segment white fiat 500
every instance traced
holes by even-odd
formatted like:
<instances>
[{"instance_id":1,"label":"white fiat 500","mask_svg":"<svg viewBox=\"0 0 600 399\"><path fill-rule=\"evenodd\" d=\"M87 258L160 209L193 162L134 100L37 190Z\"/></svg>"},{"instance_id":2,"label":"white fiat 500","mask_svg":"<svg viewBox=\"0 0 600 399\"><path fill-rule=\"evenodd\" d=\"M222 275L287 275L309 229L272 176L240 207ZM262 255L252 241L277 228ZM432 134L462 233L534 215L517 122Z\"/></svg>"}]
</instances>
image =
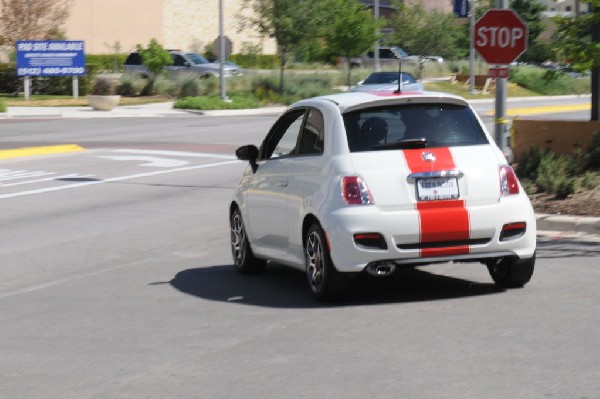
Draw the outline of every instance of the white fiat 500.
<instances>
[{"instance_id":1,"label":"white fiat 500","mask_svg":"<svg viewBox=\"0 0 600 399\"><path fill-rule=\"evenodd\" d=\"M494 282L503 288L521 287L529 281L534 271L536 240L536 222L531 204L513 171L476 114L464 99L446 94L421 92L395 94L391 92L334 94L300 101L289 107L273 126L259 148L250 144L235 151L238 158L249 162L230 206L231 246L235 268L242 273L256 273L263 270L268 259L306 271L310 289L318 300L336 299L343 292L349 277L363 271L379 276L389 275L401 266L417 266L439 262L480 262L486 265Z\"/></svg>"}]
</instances>

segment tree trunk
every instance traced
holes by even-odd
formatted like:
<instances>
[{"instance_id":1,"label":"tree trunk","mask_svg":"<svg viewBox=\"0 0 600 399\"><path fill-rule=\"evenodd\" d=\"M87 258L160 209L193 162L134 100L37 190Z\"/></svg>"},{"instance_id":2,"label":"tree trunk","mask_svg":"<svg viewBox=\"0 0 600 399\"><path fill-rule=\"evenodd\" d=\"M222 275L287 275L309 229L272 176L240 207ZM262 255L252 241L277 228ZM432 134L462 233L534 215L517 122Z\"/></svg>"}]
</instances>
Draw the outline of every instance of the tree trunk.
<instances>
[{"instance_id":1,"label":"tree trunk","mask_svg":"<svg viewBox=\"0 0 600 399\"><path fill-rule=\"evenodd\" d=\"M347 65L347 85L349 89L352 85L351 75L352 63L351 57L348 55L346 55Z\"/></svg>"},{"instance_id":2,"label":"tree trunk","mask_svg":"<svg viewBox=\"0 0 600 399\"><path fill-rule=\"evenodd\" d=\"M592 95L591 102L591 120L596 121L600 120L600 65L593 65L591 73L591 91ZM600 43L600 23L596 23L592 25L592 30L591 34L593 43ZM597 15L600 11L600 8L594 6L593 13Z\"/></svg>"},{"instance_id":3,"label":"tree trunk","mask_svg":"<svg viewBox=\"0 0 600 399\"><path fill-rule=\"evenodd\" d=\"M280 64L280 73L279 90L279 94L282 95L284 94L284 74L285 66L287 62L287 52L286 48L282 47L279 48Z\"/></svg>"}]
</instances>

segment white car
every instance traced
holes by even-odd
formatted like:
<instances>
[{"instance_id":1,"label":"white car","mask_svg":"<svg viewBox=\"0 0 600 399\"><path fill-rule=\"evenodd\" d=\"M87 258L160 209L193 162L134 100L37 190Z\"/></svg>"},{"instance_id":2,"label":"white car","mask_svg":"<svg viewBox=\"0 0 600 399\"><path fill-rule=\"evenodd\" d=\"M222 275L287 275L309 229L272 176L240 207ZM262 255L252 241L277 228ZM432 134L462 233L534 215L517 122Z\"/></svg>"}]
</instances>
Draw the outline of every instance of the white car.
<instances>
[{"instance_id":1,"label":"white car","mask_svg":"<svg viewBox=\"0 0 600 399\"><path fill-rule=\"evenodd\" d=\"M349 277L364 271L374 275L387 276L400 267L440 262L480 262L486 265L495 283L503 288L521 287L529 281L534 271L536 243L536 222L531 204L516 176L475 112L464 99L447 94L423 92L397 93L391 91L371 93L343 93L302 100L289 107L269 131L260 148L252 145L240 147L236 152L238 158L249 162L230 205L231 245L235 268L242 273L257 273L263 270L268 259L305 271L311 291L318 300L336 299L344 292Z\"/></svg>"}]
</instances>

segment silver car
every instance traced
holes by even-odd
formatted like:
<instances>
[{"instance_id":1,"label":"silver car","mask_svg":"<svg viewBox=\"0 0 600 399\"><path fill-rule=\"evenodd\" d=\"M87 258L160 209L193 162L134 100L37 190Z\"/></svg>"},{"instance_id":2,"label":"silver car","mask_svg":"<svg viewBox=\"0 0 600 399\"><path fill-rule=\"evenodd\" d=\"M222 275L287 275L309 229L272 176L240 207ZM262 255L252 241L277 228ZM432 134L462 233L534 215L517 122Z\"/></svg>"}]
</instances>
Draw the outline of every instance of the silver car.
<instances>
[{"instance_id":1,"label":"silver car","mask_svg":"<svg viewBox=\"0 0 600 399\"><path fill-rule=\"evenodd\" d=\"M174 50L168 50L173 58L173 64L166 67L170 79L176 79L190 74L204 78L213 76L219 78L220 70L220 66L218 62L210 62L203 56L193 52L186 52ZM131 52L125 62L124 67L125 74L147 76L149 72L147 68L143 63L139 52ZM231 61L226 61L224 67L224 73L225 77L242 75L242 71L240 67Z\"/></svg>"},{"instance_id":2,"label":"silver car","mask_svg":"<svg viewBox=\"0 0 600 399\"><path fill-rule=\"evenodd\" d=\"M349 90L355 92L376 91L393 91L398 89L399 72L373 72L364 80L360 82L354 87ZM403 91L423 91L424 87L422 83L418 81L409 73L405 72L401 72L401 85L400 89Z\"/></svg>"}]
</instances>

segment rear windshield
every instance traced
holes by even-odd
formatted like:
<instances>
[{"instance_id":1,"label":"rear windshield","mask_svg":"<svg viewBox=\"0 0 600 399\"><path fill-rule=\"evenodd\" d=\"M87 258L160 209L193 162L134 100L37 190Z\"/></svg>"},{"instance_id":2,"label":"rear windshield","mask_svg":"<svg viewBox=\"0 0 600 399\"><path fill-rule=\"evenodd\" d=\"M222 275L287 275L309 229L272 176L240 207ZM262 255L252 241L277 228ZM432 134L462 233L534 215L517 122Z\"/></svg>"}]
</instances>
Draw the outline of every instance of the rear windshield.
<instances>
[{"instance_id":1,"label":"rear windshield","mask_svg":"<svg viewBox=\"0 0 600 399\"><path fill-rule=\"evenodd\" d=\"M427 147L467 146L474 145L489 144L486 136L471 109L465 106L450 104L407 104L384 107L363 109L347 113L343 115L350 151L353 152L401 148L401 144L395 148L391 143L400 143L404 140L425 139Z\"/></svg>"}]
</instances>

